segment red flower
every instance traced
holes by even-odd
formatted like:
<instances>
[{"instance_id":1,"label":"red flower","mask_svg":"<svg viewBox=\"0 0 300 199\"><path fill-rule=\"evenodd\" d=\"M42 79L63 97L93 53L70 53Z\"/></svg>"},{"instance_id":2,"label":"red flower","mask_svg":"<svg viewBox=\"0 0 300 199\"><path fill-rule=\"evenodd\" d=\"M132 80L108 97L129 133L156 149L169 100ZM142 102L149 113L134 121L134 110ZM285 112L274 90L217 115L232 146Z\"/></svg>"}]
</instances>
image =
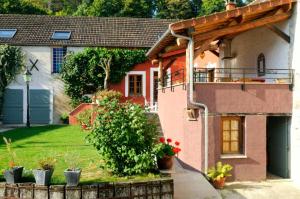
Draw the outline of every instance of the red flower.
<instances>
[{"instance_id":1,"label":"red flower","mask_svg":"<svg viewBox=\"0 0 300 199\"><path fill-rule=\"evenodd\" d=\"M173 142L172 141L172 139L168 138L167 141L169 143Z\"/></svg>"},{"instance_id":2,"label":"red flower","mask_svg":"<svg viewBox=\"0 0 300 199\"><path fill-rule=\"evenodd\" d=\"M181 145L180 144L180 142L176 141L175 144L177 146Z\"/></svg>"},{"instance_id":3,"label":"red flower","mask_svg":"<svg viewBox=\"0 0 300 199\"><path fill-rule=\"evenodd\" d=\"M180 148L176 147L174 147L173 150L174 153L176 154L180 152L182 150Z\"/></svg>"},{"instance_id":4,"label":"red flower","mask_svg":"<svg viewBox=\"0 0 300 199\"><path fill-rule=\"evenodd\" d=\"M162 137L158 140L162 143L165 143L165 138Z\"/></svg>"}]
</instances>

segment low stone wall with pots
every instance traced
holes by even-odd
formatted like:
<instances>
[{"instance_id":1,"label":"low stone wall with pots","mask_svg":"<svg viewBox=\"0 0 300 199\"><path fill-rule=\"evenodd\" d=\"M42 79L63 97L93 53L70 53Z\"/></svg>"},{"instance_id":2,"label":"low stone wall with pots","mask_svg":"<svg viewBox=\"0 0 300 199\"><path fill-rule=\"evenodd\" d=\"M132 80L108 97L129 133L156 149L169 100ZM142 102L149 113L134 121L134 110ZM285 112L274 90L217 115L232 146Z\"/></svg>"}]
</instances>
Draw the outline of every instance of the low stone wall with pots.
<instances>
[{"instance_id":1,"label":"low stone wall with pots","mask_svg":"<svg viewBox=\"0 0 300 199\"><path fill-rule=\"evenodd\" d=\"M12 184L0 183L0 199L6 198L15 199L21 198L22 199L173 199L174 193L174 188L173 179L167 178L163 179L141 182L135 182L113 183L100 183L89 185L83 185L74 187L70 187L63 185L39 186L32 183L26 183Z\"/></svg>"}]
</instances>

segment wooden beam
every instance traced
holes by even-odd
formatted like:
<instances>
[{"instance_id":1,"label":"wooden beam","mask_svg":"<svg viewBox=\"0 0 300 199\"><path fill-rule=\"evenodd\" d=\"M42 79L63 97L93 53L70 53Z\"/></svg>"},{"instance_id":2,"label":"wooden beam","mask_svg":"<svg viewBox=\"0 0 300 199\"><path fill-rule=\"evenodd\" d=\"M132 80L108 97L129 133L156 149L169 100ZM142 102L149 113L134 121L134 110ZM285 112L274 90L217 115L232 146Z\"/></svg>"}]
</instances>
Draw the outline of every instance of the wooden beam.
<instances>
[{"instance_id":1,"label":"wooden beam","mask_svg":"<svg viewBox=\"0 0 300 199\"><path fill-rule=\"evenodd\" d=\"M277 27L275 25L271 25L269 24L267 25L266 25L269 30L270 30L278 36L280 37L288 43L290 43L290 36L285 33Z\"/></svg>"},{"instance_id":2,"label":"wooden beam","mask_svg":"<svg viewBox=\"0 0 300 199\"><path fill-rule=\"evenodd\" d=\"M218 57L219 57L220 54L218 54L220 53L214 50L209 50L211 53Z\"/></svg>"},{"instance_id":3,"label":"wooden beam","mask_svg":"<svg viewBox=\"0 0 300 199\"><path fill-rule=\"evenodd\" d=\"M256 28L264 26L264 25L273 23L277 22L282 21L289 18L291 15L291 13L289 12L287 13L283 13L272 16L267 17L248 22L238 25L226 28L216 30L205 33L195 35L194 38L196 43L200 41L208 40L214 38L214 39L218 39L220 37L231 34L236 33L242 32L247 30Z\"/></svg>"}]
</instances>

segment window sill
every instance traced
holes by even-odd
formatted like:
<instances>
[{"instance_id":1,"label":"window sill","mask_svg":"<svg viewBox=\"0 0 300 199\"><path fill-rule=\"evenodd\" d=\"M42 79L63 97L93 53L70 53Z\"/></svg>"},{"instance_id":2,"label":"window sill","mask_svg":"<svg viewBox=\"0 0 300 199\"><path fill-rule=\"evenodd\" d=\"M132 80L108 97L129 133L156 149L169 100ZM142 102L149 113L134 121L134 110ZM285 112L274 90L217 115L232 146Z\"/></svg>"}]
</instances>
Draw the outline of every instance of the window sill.
<instances>
[{"instance_id":1,"label":"window sill","mask_svg":"<svg viewBox=\"0 0 300 199\"><path fill-rule=\"evenodd\" d=\"M221 157L219 158L224 159L244 159L249 158L245 155L241 154L229 154L227 155L221 155Z\"/></svg>"}]
</instances>

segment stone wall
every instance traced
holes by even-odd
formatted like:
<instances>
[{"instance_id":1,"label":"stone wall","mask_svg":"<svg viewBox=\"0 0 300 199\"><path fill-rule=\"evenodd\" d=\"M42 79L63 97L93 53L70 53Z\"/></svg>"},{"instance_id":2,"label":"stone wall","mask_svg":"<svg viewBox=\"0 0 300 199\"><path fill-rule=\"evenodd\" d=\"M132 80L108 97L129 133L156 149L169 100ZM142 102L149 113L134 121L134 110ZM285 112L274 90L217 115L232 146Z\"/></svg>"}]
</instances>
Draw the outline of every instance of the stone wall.
<instances>
[{"instance_id":1,"label":"stone wall","mask_svg":"<svg viewBox=\"0 0 300 199\"><path fill-rule=\"evenodd\" d=\"M109 183L102 183L89 185L85 185L74 187L70 187L63 185L39 186L32 183L8 184L0 183L0 199L8 198L13 199L58 199L116 199L174 199L174 188L173 179L167 178L164 179L142 182Z\"/></svg>"}]
</instances>

